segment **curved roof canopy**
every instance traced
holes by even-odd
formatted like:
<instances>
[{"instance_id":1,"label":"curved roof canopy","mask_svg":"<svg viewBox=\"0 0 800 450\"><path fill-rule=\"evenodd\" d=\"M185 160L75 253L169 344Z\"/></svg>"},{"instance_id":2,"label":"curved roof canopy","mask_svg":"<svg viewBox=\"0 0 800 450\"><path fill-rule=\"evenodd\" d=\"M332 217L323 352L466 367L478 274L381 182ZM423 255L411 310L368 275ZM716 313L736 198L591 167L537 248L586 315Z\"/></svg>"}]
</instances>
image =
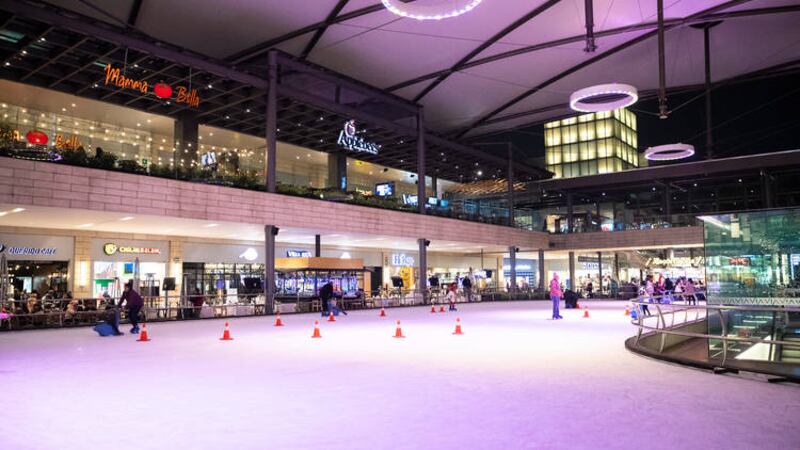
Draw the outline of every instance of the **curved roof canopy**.
<instances>
[{"instance_id":1,"label":"curved roof canopy","mask_svg":"<svg viewBox=\"0 0 800 450\"><path fill-rule=\"evenodd\" d=\"M423 105L429 129L459 137L472 137L529 124L568 113L568 96L575 90L598 83L620 82L636 86L644 97L653 96L659 86L656 0L484 0L477 8L461 16L441 21L421 21L402 18L386 10L379 0L89 0L54 0L50 3L114 24L126 26L149 36L254 71L266 65L266 51L274 47ZM704 83L704 31L692 25L722 21L710 30L711 78L715 82L762 72L796 70L800 65L800 4L795 0L664 0L666 87L673 89Z\"/></svg>"}]
</instances>

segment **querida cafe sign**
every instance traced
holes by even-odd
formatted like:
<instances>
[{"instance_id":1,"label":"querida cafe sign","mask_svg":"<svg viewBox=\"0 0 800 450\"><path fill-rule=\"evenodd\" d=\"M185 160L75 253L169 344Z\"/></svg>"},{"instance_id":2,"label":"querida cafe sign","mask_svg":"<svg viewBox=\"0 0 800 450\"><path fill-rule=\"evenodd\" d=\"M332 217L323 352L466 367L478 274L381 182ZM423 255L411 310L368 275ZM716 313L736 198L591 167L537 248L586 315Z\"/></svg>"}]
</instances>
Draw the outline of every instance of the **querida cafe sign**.
<instances>
[{"instance_id":1,"label":"querida cafe sign","mask_svg":"<svg viewBox=\"0 0 800 450\"><path fill-rule=\"evenodd\" d=\"M105 85L111 85L119 88L135 90L143 94L147 94L151 91L151 87L146 80L140 80L129 77L122 73L121 69L110 64L105 66ZM192 107L198 107L200 103L200 98L196 89L189 89L184 86L176 86L175 91L176 92L175 99L176 103L184 103ZM160 98L172 98L172 89L162 89L157 92L154 88L152 92ZM169 92L169 95L164 96L163 92ZM166 83L156 83L162 85Z\"/></svg>"}]
</instances>

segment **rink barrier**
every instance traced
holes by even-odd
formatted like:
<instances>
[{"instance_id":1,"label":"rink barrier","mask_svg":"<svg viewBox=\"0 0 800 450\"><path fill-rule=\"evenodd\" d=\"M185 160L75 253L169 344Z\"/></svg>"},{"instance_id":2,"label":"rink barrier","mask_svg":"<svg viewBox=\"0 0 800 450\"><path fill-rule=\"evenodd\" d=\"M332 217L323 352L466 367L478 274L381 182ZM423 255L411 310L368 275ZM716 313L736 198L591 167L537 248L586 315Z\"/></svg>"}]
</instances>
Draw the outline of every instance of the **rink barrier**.
<instances>
[{"instance_id":1,"label":"rink barrier","mask_svg":"<svg viewBox=\"0 0 800 450\"><path fill-rule=\"evenodd\" d=\"M299 296L291 297L277 292L273 301L274 309L267 312L263 294L211 295L174 295L154 297L145 297L140 317L143 322L155 322L261 316L266 315L317 312L321 311L321 303L313 298ZM97 298L38 300L42 310L31 314L22 312L26 306L26 301L10 301L0 302L0 306L13 313L0 316L0 331L70 327L77 326L92 326L105 319L105 300ZM370 309L412 307L424 305L446 305L445 290L430 289L423 293L416 290L389 289L372 292L370 296L357 299L337 299L338 307L345 309ZM545 297L540 291L529 289L512 292L490 289L474 289L470 300L477 302L539 300ZM456 303L467 303L468 299L462 289L458 291ZM66 311L68 303L75 301L80 309L73 314ZM203 297L203 307L195 308L190 300ZM121 308L122 321L127 321L126 310ZM119 297L113 297L114 302L119 303Z\"/></svg>"},{"instance_id":2,"label":"rink barrier","mask_svg":"<svg viewBox=\"0 0 800 450\"><path fill-rule=\"evenodd\" d=\"M752 372L775 377L768 380L775 382L785 381L800 382L800 363L781 361L784 348L800 351L800 340L787 340L776 338L789 330L800 328L800 307L790 306L755 306L709 305L703 300L690 304L684 296L679 294L643 295L631 301L633 316L630 321L637 329L636 334L625 341L626 348L638 354L684 365L724 373ZM763 336L750 336L752 326L735 324L737 317L741 319L743 313L758 314L761 318L772 317L762 324L772 331ZM708 358L695 358L691 352L681 352L679 346L689 341L697 339L705 341L708 346ZM740 359L735 357L735 353L740 353L757 344L770 346L765 359ZM651 315L645 315L645 306Z\"/></svg>"}]
</instances>

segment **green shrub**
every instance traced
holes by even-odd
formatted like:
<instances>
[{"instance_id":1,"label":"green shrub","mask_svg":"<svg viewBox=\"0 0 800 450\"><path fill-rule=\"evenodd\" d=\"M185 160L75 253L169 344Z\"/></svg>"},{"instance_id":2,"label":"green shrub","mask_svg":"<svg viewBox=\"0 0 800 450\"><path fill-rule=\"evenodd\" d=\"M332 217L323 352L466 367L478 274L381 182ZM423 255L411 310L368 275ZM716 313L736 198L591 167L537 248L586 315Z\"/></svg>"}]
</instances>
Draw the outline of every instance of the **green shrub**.
<instances>
[{"instance_id":1,"label":"green shrub","mask_svg":"<svg viewBox=\"0 0 800 450\"><path fill-rule=\"evenodd\" d=\"M112 153L102 151L102 149L98 148L98 151L95 157L89 159L88 164L90 167L107 170L113 170L116 166L117 159L118 159L116 155Z\"/></svg>"},{"instance_id":2,"label":"green shrub","mask_svg":"<svg viewBox=\"0 0 800 450\"><path fill-rule=\"evenodd\" d=\"M140 174L145 172L144 168L138 162L134 160L122 160L118 162L118 167L121 171L131 173L138 173Z\"/></svg>"},{"instance_id":3,"label":"green shrub","mask_svg":"<svg viewBox=\"0 0 800 450\"><path fill-rule=\"evenodd\" d=\"M88 161L88 156L84 148L82 146L75 149L66 149L61 152L61 161L66 164L74 165L79 166L86 166Z\"/></svg>"}]
</instances>

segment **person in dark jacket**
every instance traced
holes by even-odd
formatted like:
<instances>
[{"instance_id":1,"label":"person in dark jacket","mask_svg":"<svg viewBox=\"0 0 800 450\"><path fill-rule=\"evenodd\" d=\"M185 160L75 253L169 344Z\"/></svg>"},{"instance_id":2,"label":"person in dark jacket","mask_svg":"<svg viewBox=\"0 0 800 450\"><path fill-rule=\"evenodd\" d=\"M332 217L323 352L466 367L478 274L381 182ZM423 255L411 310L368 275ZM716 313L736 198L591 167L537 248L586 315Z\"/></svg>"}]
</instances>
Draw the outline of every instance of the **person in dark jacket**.
<instances>
[{"instance_id":1,"label":"person in dark jacket","mask_svg":"<svg viewBox=\"0 0 800 450\"><path fill-rule=\"evenodd\" d=\"M329 311L332 311L330 303L329 303L333 296L333 284L329 282L324 285L320 288L319 293L320 298L322 307L322 314L323 316L327 315Z\"/></svg>"},{"instance_id":2,"label":"person in dark jacket","mask_svg":"<svg viewBox=\"0 0 800 450\"><path fill-rule=\"evenodd\" d=\"M127 315L132 327L131 334L135 334L139 333L138 320L138 316L140 311L143 306L143 300L140 294L134 290L132 281L125 284L124 291L117 306L122 307L123 302L127 302Z\"/></svg>"}]
</instances>

